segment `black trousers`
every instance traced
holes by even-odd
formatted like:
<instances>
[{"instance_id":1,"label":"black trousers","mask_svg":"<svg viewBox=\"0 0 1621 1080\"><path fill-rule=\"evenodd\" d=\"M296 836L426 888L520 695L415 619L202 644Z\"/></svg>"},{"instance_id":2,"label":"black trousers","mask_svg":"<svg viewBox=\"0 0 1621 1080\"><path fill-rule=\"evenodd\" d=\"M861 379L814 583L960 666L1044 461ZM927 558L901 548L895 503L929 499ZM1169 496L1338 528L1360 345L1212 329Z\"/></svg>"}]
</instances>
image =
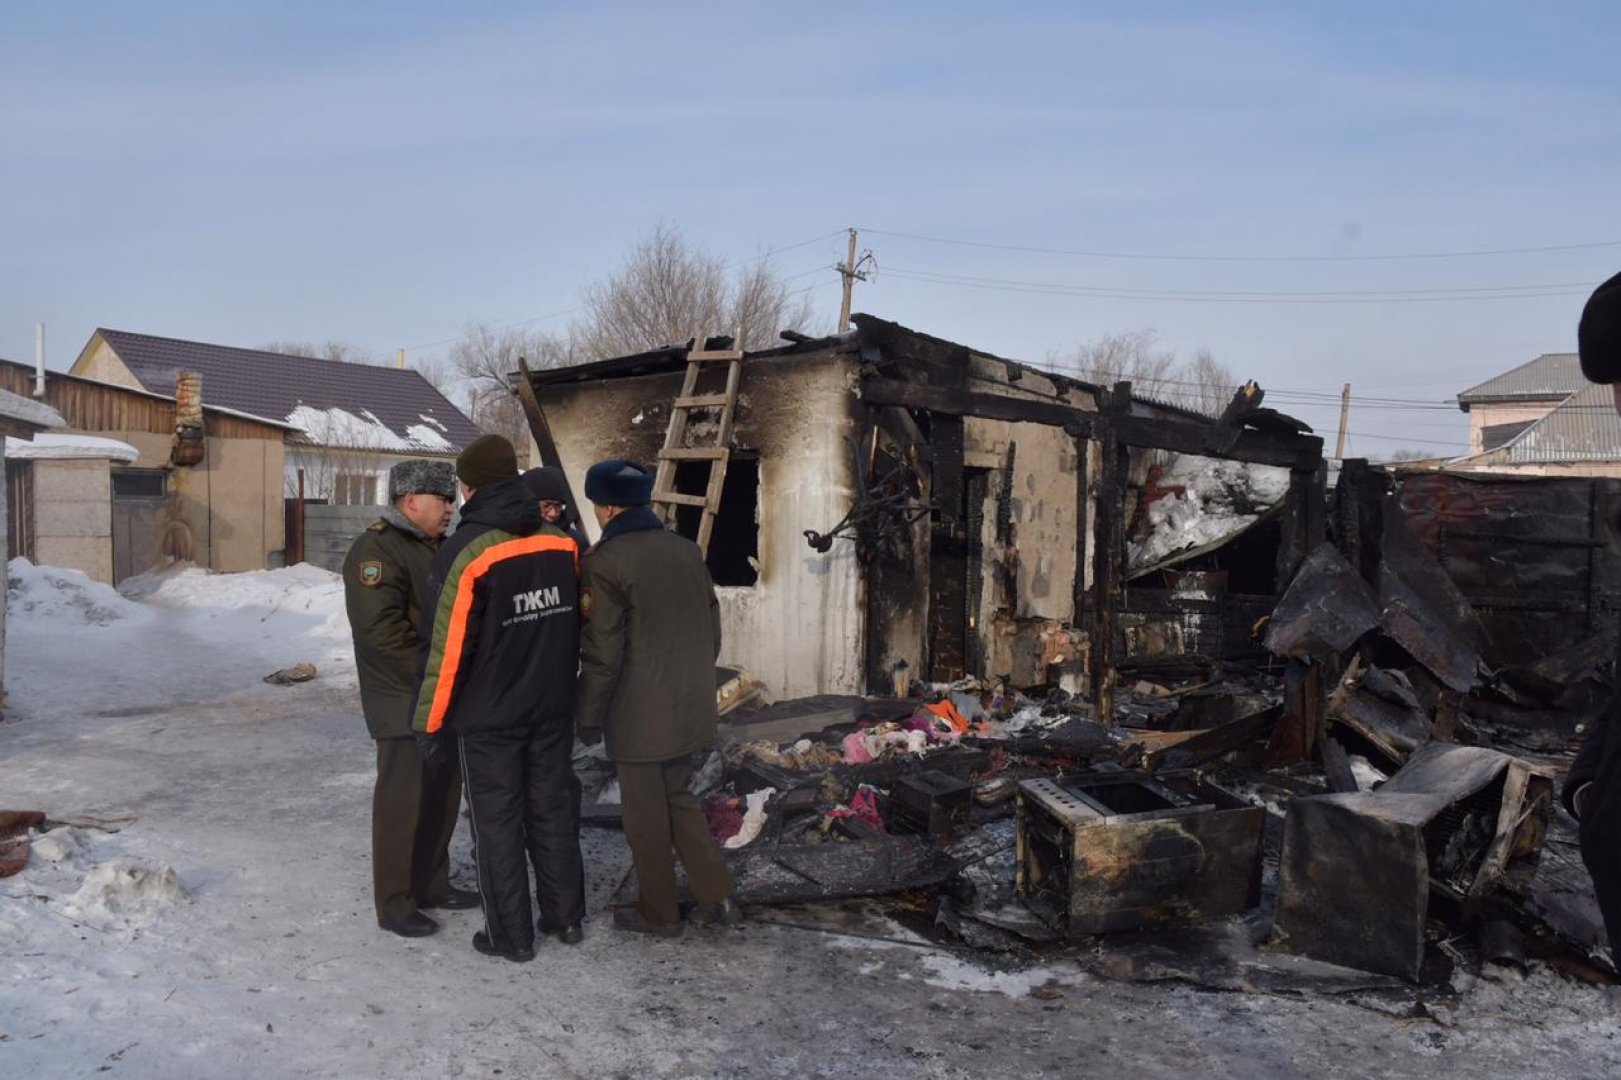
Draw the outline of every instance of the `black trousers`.
<instances>
[{"instance_id":1,"label":"black trousers","mask_svg":"<svg viewBox=\"0 0 1621 1080\"><path fill-rule=\"evenodd\" d=\"M1579 824L1580 851L1593 882L1595 894L1604 921L1613 963L1621 969L1621 781L1606 776L1592 786L1593 795Z\"/></svg>"},{"instance_id":2,"label":"black trousers","mask_svg":"<svg viewBox=\"0 0 1621 1080\"><path fill-rule=\"evenodd\" d=\"M492 944L501 950L532 947L535 934L526 862L532 863L542 931L551 932L582 922L584 914L583 862L579 844L580 784L572 770L573 724L565 717L526 728L462 735L459 740L464 783L469 805L476 867L487 932Z\"/></svg>"},{"instance_id":3,"label":"black trousers","mask_svg":"<svg viewBox=\"0 0 1621 1080\"><path fill-rule=\"evenodd\" d=\"M372 838L374 902L378 918L402 918L417 910L421 904L444 895L449 889L449 846L458 813L462 783L455 766L425 771L413 737L377 739L377 778L373 797Z\"/></svg>"}]
</instances>

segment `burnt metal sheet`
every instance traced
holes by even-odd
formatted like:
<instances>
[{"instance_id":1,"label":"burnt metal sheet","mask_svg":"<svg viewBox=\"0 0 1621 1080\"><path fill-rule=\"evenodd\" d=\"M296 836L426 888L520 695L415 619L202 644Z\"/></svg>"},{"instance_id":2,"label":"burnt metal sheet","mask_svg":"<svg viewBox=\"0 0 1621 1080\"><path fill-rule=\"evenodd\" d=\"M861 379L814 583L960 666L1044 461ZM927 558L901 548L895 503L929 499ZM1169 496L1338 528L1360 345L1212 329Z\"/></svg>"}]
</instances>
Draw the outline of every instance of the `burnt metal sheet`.
<instances>
[{"instance_id":1,"label":"burnt metal sheet","mask_svg":"<svg viewBox=\"0 0 1621 1080\"><path fill-rule=\"evenodd\" d=\"M726 854L740 903L782 903L869 896L938 886L954 874L958 864L925 836L894 836L875 839L768 847Z\"/></svg>"},{"instance_id":2,"label":"burnt metal sheet","mask_svg":"<svg viewBox=\"0 0 1621 1080\"><path fill-rule=\"evenodd\" d=\"M1367 632L1380 624L1379 601L1369 586L1332 544L1320 544L1307 558L1289 586L1269 621L1265 638L1266 647L1276 655L1298 658L1319 658L1343 653Z\"/></svg>"},{"instance_id":3,"label":"burnt metal sheet","mask_svg":"<svg viewBox=\"0 0 1621 1080\"><path fill-rule=\"evenodd\" d=\"M1419 705L1411 690L1393 676L1375 667L1361 671L1354 664L1331 698L1328 707L1328 718L1353 730L1373 744L1393 762L1403 762L1419 747L1430 741L1432 734L1432 723L1429 716Z\"/></svg>"},{"instance_id":4,"label":"burnt metal sheet","mask_svg":"<svg viewBox=\"0 0 1621 1080\"><path fill-rule=\"evenodd\" d=\"M1480 629L1472 608L1432 554L1423 548L1411 531L1393 510L1387 510L1383 557L1379 571L1379 599L1382 606L1381 629L1451 689L1466 693L1478 683Z\"/></svg>"},{"instance_id":5,"label":"burnt metal sheet","mask_svg":"<svg viewBox=\"0 0 1621 1080\"><path fill-rule=\"evenodd\" d=\"M1416 980L1423 965L1425 926L1432 889L1459 899L1478 897L1502 881L1512 860L1525 864L1535 859L1545 832L1552 792L1552 778L1522 761L1488 748L1433 743L1419 749L1409 762L1377 791L1302 797L1290 802L1280 865L1275 940L1284 949L1329 962Z\"/></svg>"},{"instance_id":6,"label":"burnt metal sheet","mask_svg":"<svg viewBox=\"0 0 1621 1080\"><path fill-rule=\"evenodd\" d=\"M1020 784L1017 820L1017 890L1031 908L1072 937L1152 927L1175 926L1243 911L1257 903L1264 812L1203 784L1190 774L1156 777L1122 771L1058 781L1033 779Z\"/></svg>"}]
</instances>

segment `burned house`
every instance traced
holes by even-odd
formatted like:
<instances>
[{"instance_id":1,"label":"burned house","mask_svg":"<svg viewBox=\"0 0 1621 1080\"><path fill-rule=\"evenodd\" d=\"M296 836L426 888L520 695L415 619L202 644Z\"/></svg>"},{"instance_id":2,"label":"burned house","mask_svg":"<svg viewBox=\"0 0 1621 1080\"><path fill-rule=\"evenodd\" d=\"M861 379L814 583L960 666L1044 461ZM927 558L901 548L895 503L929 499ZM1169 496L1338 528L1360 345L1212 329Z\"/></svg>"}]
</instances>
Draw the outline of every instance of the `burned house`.
<instances>
[{"instance_id":1,"label":"burned house","mask_svg":"<svg viewBox=\"0 0 1621 1080\"><path fill-rule=\"evenodd\" d=\"M1250 627L1272 604L1323 532L1321 442L1298 423L1262 407L1252 386L1218 419L1133 394L1128 383L1103 388L859 314L852 333L733 354L724 340L692 360L687 345L527 375L540 415L538 455L560 460L577 492L587 466L607 456L661 463L661 481L679 527L694 537L708 528L707 558L722 600L726 660L745 668L780 698L819 694L891 693L911 682L950 682L970 675L1019 687L1058 686L1098 697L1104 713L1121 669L1135 663L1211 661L1258 652ZM1192 543L1140 559L1153 498L1183 494L1155 489L1170 459L1177 457L1274 470L1275 505L1248 507L1237 557L1217 544Z\"/></svg>"},{"instance_id":2,"label":"burned house","mask_svg":"<svg viewBox=\"0 0 1621 1080\"><path fill-rule=\"evenodd\" d=\"M1138 967L1228 987L1279 978L1289 959L1433 984L1442 943L1462 966L1536 950L1590 952L1601 941L1568 900L1583 889L1567 837L1543 860L1544 837L1565 828L1552 807L1553 776L1578 720L1612 681L1595 657L1614 640L1616 559L1599 537L1611 515L1605 480L1507 481L1426 473L1405 477L1350 460L1329 490L1319 440L1245 386L1217 417L1032 368L863 315L852 333L744 353L716 339L565 369L524 374L520 384L541 459L564 465L576 489L588 464L608 456L660 463L654 494L676 527L703 544L722 601L726 662L746 669L780 701L728 714L722 744L694 781L747 905L898 895L891 915L917 931L997 951L1061 948L1110 975ZM607 771L585 766L588 823L617 821ZM716 694L730 709L735 679Z\"/></svg>"}]
</instances>

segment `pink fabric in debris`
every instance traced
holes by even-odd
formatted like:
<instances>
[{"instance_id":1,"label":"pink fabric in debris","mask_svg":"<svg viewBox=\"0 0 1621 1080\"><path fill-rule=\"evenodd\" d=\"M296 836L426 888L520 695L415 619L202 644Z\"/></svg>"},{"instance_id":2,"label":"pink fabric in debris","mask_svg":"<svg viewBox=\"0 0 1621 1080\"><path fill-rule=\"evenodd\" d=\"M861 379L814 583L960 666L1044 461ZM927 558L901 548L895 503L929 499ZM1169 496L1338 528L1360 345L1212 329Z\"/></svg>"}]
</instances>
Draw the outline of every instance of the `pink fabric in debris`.
<instances>
[{"instance_id":1,"label":"pink fabric in debris","mask_svg":"<svg viewBox=\"0 0 1621 1080\"><path fill-rule=\"evenodd\" d=\"M877 806L877 791L873 786L864 784L860 786L850 802L850 807L856 816L879 831L887 831Z\"/></svg>"},{"instance_id":2,"label":"pink fabric in debris","mask_svg":"<svg viewBox=\"0 0 1621 1080\"><path fill-rule=\"evenodd\" d=\"M865 732L857 731L844 737L841 744L843 759L846 764L863 764L871 762L872 758L867 748L865 740Z\"/></svg>"},{"instance_id":3,"label":"pink fabric in debris","mask_svg":"<svg viewBox=\"0 0 1621 1080\"><path fill-rule=\"evenodd\" d=\"M706 796L703 805L704 812L712 835L718 843L723 844L741 831L744 815L740 799L717 790Z\"/></svg>"}]
</instances>

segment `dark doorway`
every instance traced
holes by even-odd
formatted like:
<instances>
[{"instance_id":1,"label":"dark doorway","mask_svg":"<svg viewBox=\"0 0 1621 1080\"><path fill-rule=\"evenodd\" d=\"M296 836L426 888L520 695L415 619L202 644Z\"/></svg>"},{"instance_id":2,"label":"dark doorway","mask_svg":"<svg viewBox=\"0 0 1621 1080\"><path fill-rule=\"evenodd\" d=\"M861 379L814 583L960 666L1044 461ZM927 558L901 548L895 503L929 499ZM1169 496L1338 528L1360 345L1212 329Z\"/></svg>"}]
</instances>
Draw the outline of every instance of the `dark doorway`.
<instances>
[{"instance_id":1,"label":"dark doorway","mask_svg":"<svg viewBox=\"0 0 1621 1080\"><path fill-rule=\"evenodd\" d=\"M8 559L20 557L35 561L34 498L33 472L31 460L6 461L7 547Z\"/></svg>"}]
</instances>

